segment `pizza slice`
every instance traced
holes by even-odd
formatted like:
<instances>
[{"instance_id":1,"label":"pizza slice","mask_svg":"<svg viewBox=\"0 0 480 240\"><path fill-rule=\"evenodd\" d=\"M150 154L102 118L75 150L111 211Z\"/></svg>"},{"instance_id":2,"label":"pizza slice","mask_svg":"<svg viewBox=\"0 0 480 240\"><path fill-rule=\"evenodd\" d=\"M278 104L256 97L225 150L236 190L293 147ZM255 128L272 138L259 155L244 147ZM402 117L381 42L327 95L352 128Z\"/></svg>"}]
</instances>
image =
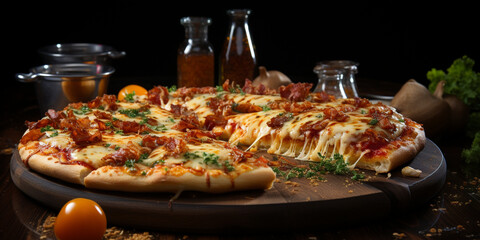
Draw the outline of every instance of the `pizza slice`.
<instances>
[{"instance_id":1,"label":"pizza slice","mask_svg":"<svg viewBox=\"0 0 480 240\"><path fill-rule=\"evenodd\" d=\"M395 109L381 103L373 103L366 99L359 98L345 99L337 99L325 93L310 93L311 84L299 83L281 87L278 92L266 90L260 87L254 87L247 81L243 90L224 84L222 91L203 91L206 89L190 89L190 91L177 91L167 107L178 105L184 106L185 112L192 111L198 114L199 124L206 129L218 133L222 139L236 145L244 145L249 150L266 149L268 153L293 157L302 160L318 161L325 157L332 157L336 154L341 154L350 166L373 170L380 173L385 173L411 160L417 153L423 149L425 142L425 134L421 125L397 113Z\"/></svg>"},{"instance_id":2,"label":"pizza slice","mask_svg":"<svg viewBox=\"0 0 480 240\"><path fill-rule=\"evenodd\" d=\"M402 116L389 107L380 103L373 104L364 99L365 106L355 105L355 100L338 100L335 105L319 105L307 111L293 112L282 109L264 111L238 115L230 115L225 125L216 127L217 131L222 131L224 138L234 145L238 144L248 146L247 150L266 149L268 153L292 157L301 160L307 160L316 161L332 157L336 154L341 154L350 166L373 170L380 173L385 173L411 160L424 147L425 139L424 131L420 124Z\"/></svg>"},{"instance_id":3,"label":"pizza slice","mask_svg":"<svg viewBox=\"0 0 480 240\"><path fill-rule=\"evenodd\" d=\"M88 188L123 191L145 192L150 191L173 192L188 190L216 193L252 189L269 189L276 176L263 158L254 158L252 153L245 152L226 142L217 140L217 136L210 132L195 128L175 114L141 99L130 102L117 102L114 96L106 95L90 102L71 104L61 111L48 110L47 116L36 122L27 122L28 129L20 141L18 148L25 165L43 174L69 182L84 185Z\"/></svg>"}]
</instances>

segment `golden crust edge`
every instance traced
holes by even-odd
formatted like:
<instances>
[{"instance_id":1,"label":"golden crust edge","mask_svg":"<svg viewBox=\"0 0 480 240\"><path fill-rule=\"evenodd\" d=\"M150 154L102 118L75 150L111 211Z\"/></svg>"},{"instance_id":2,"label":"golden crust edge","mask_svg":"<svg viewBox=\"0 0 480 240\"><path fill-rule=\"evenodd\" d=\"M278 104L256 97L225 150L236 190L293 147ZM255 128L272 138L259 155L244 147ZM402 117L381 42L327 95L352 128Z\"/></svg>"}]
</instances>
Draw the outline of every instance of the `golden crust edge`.
<instances>
[{"instance_id":1,"label":"golden crust edge","mask_svg":"<svg viewBox=\"0 0 480 240\"><path fill-rule=\"evenodd\" d=\"M217 176L195 175L188 172L180 176L176 176L165 174L158 172L145 176L139 175L131 175L122 171L117 171L113 168L104 169L100 168L89 174L85 179L85 186L89 188L114 191L131 192L167 192L190 191L198 191L212 193L221 193L246 190L255 190L253 189L263 190L271 188L276 177L276 175L270 167L259 167L246 172L242 172L237 177L232 177L226 174L221 174Z\"/></svg>"},{"instance_id":2,"label":"golden crust edge","mask_svg":"<svg viewBox=\"0 0 480 240\"><path fill-rule=\"evenodd\" d=\"M35 154L35 150L31 149L30 150L26 149L24 145L19 145L18 149L20 157L23 162L27 160L26 166L31 169L39 173L58 179L68 182L76 184L84 185L84 179L91 171L91 169L80 165L74 164L63 164L59 163L59 160L54 158L50 156L46 156Z\"/></svg>"},{"instance_id":3,"label":"golden crust edge","mask_svg":"<svg viewBox=\"0 0 480 240\"><path fill-rule=\"evenodd\" d=\"M414 159L417 154L425 147L426 142L426 138L425 133L422 129L418 128L414 128L417 135L414 140L411 144L404 145L397 149L389 155L390 156L382 161L371 162L359 161L357 165L360 168L377 171L375 172L379 173L387 173L396 168L409 162Z\"/></svg>"}]
</instances>

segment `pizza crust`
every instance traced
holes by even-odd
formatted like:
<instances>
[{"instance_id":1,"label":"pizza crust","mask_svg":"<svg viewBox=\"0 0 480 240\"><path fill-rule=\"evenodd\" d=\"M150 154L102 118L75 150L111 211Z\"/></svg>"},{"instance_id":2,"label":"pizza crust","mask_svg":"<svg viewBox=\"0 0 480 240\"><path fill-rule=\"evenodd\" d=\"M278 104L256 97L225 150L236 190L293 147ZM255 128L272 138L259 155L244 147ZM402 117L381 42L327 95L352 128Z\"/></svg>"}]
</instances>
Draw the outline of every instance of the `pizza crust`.
<instances>
[{"instance_id":1,"label":"pizza crust","mask_svg":"<svg viewBox=\"0 0 480 240\"><path fill-rule=\"evenodd\" d=\"M23 147L19 147L19 153L22 160L30 168L35 171L51 177L53 177L67 182L84 185L84 179L92 170L86 167L76 164L63 164L59 162L59 160L51 156L46 156L35 153L35 150L29 149L27 150L25 146L21 146Z\"/></svg>"},{"instance_id":2,"label":"pizza crust","mask_svg":"<svg viewBox=\"0 0 480 240\"><path fill-rule=\"evenodd\" d=\"M402 146L391 153L390 153L388 158L373 162L365 161L360 160L357 165L360 168L377 171L375 172L380 173L386 173L410 161L424 148L426 140L425 132L418 128L414 128L417 135L413 142L410 142Z\"/></svg>"},{"instance_id":3,"label":"pizza crust","mask_svg":"<svg viewBox=\"0 0 480 240\"><path fill-rule=\"evenodd\" d=\"M114 191L133 192L168 192L189 191L198 191L212 193L220 193L245 190L258 189L270 189L276 176L272 169L268 167L257 168L247 172L244 172L235 177L233 175L223 174L213 176L207 171L202 175L197 175L187 172L179 176L169 175L160 170L146 176L138 175L132 175L113 167L105 166L94 171L85 178L85 186L89 188Z\"/></svg>"}]
</instances>

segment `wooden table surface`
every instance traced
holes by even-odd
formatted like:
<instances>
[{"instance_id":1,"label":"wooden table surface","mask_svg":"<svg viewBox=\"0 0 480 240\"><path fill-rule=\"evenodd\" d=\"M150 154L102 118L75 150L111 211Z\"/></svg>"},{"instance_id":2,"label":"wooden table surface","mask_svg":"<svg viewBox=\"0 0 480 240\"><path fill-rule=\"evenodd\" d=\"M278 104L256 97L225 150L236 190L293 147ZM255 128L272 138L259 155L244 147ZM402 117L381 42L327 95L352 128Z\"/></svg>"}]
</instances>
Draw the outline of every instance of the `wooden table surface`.
<instances>
[{"instance_id":1,"label":"wooden table surface","mask_svg":"<svg viewBox=\"0 0 480 240\"><path fill-rule=\"evenodd\" d=\"M447 162L447 177L445 185L439 194L425 204L400 212L395 211L383 218L375 220L362 221L352 224L343 224L325 229L320 226L314 229L284 232L280 231L268 232L244 232L240 229L229 234L198 234L186 232L157 232L146 229L133 229L115 226L109 226L109 231L116 232L117 239L126 239L131 236L140 239L176 239L480 239L480 179L464 175L465 167L461 158L461 151L470 144L467 139L461 136L447 136L437 139L432 139L441 149ZM57 214L56 210L47 207L26 195L13 184L10 173L10 161L12 157L12 151L26 128L24 124L25 120L34 121L39 119L40 115L35 96L33 85L27 85L16 83L0 90L2 95L6 100L2 101L2 110L0 114L0 233L0 239L53 239L52 229L45 225L47 218ZM384 93L391 94L400 88L397 84L392 87L383 83L375 86L385 87ZM110 87L110 93L115 93L124 81L120 81ZM368 84L359 84L360 92L368 91ZM382 93L382 90L377 88L375 94ZM318 218L326 218L330 217L319 214ZM123 234L117 234L123 229Z\"/></svg>"}]
</instances>

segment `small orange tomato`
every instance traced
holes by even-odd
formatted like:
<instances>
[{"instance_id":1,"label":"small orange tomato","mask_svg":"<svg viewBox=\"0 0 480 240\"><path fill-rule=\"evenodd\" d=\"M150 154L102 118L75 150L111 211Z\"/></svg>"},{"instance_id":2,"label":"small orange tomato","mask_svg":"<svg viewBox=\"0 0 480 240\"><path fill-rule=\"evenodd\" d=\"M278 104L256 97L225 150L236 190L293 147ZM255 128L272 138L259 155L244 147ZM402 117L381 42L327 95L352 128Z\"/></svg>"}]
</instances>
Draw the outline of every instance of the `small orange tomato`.
<instances>
[{"instance_id":1,"label":"small orange tomato","mask_svg":"<svg viewBox=\"0 0 480 240\"><path fill-rule=\"evenodd\" d=\"M147 95L148 91L144 88L141 86L133 84L129 85L128 85L121 89L118 94L118 100L122 101L129 94L135 93L133 94L135 95Z\"/></svg>"},{"instance_id":2,"label":"small orange tomato","mask_svg":"<svg viewBox=\"0 0 480 240\"><path fill-rule=\"evenodd\" d=\"M58 215L54 224L54 231L56 238L60 240L93 239L102 239L106 229L107 223L105 214L103 210L96 202L89 199L81 198L77 198L71 200L64 205Z\"/></svg>"}]
</instances>

